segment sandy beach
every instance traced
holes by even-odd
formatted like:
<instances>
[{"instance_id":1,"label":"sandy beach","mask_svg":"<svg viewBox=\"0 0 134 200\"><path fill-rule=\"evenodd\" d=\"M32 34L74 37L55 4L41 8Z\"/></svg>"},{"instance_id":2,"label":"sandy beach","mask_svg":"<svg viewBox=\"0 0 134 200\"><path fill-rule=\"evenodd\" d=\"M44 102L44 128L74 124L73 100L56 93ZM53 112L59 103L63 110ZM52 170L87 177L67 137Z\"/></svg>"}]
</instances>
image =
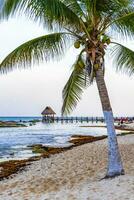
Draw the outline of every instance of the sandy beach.
<instances>
[{"instance_id":1,"label":"sandy beach","mask_svg":"<svg viewBox=\"0 0 134 200\"><path fill-rule=\"evenodd\" d=\"M53 155L49 158L42 159L38 161L34 161L31 165L26 167L24 171L19 172L11 177L0 182L0 200L64 200L120 200L118 199L127 200L133 200L134 192L134 135L128 135L124 136L119 136L118 139L119 144L126 174L124 176L120 176L113 179L106 179L101 180L105 175L106 171L107 159L107 139L79 146L65 152L59 154Z\"/></svg>"}]
</instances>

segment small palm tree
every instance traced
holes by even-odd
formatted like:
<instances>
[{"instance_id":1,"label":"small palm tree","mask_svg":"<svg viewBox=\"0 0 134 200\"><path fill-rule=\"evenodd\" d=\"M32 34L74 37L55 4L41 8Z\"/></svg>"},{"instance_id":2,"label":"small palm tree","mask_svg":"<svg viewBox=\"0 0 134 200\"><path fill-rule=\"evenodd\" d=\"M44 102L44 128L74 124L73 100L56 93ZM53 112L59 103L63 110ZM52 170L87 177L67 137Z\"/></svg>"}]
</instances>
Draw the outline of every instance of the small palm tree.
<instances>
[{"instance_id":1,"label":"small palm tree","mask_svg":"<svg viewBox=\"0 0 134 200\"><path fill-rule=\"evenodd\" d=\"M125 37L134 37L134 5L133 0L26 0L5 0L1 14L1 18L8 18L13 15L25 13L29 18L37 22L42 23L44 27L53 32L54 33L36 38L21 45L8 55L1 63L0 68L1 72L5 73L16 68L25 68L37 62L42 61L56 60L61 58L72 44L75 48L79 49L79 54L74 63L72 69L72 73L63 90L63 99L62 114L68 114L76 107L77 103L81 98L81 95L84 89L96 81L99 93L108 134L108 156L109 160L108 162L107 177L112 177L118 175L124 174L124 171L118 147L117 139L115 131L113 114L104 78L105 70L105 55L109 48L111 48L112 55L115 59L114 65L116 65L118 70L122 70L126 72L130 75L134 72L134 52L123 45L114 41L118 35Z\"/></svg>"}]
</instances>

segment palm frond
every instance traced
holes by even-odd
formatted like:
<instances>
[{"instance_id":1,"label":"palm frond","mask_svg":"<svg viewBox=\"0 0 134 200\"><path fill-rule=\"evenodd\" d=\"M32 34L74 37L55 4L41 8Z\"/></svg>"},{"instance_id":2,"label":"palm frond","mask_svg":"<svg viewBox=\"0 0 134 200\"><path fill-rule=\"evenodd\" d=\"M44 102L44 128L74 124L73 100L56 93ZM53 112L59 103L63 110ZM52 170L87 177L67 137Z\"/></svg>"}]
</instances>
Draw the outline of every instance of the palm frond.
<instances>
[{"instance_id":1,"label":"palm frond","mask_svg":"<svg viewBox=\"0 0 134 200\"><path fill-rule=\"evenodd\" d=\"M61 0L64 4L72 10L76 15L80 17L84 17L85 15L85 11L81 5L81 2L76 0Z\"/></svg>"},{"instance_id":2,"label":"palm frond","mask_svg":"<svg viewBox=\"0 0 134 200\"><path fill-rule=\"evenodd\" d=\"M108 13L119 10L128 6L129 5L131 5L131 1L133 0L96 0L96 7L99 12L99 10L105 12L110 12Z\"/></svg>"},{"instance_id":3,"label":"palm frond","mask_svg":"<svg viewBox=\"0 0 134 200\"><path fill-rule=\"evenodd\" d=\"M113 57L114 55L114 64L116 68L117 71L119 71L129 74L127 75L131 75L134 74L134 51L120 44L119 44L115 43L117 44L113 47L112 52Z\"/></svg>"},{"instance_id":4,"label":"palm frond","mask_svg":"<svg viewBox=\"0 0 134 200\"><path fill-rule=\"evenodd\" d=\"M2 11L0 17L3 18L8 18L13 15L17 13L19 13L20 10L22 10L26 9L26 6L29 2L29 0L28 1L22 0L11 0L13 1L9 0L3 0L3 6Z\"/></svg>"},{"instance_id":5,"label":"palm frond","mask_svg":"<svg viewBox=\"0 0 134 200\"><path fill-rule=\"evenodd\" d=\"M2 17L7 18L11 16L12 15L25 13L30 19L40 22L42 24L44 24L45 28L51 29L52 30L55 28L68 27L72 29L74 28L75 29L79 30L79 29L81 26L79 18L72 8L73 7L75 6L70 5L65 5L62 0L17 0L6 0L4 5L2 13Z\"/></svg>"},{"instance_id":6,"label":"palm frond","mask_svg":"<svg viewBox=\"0 0 134 200\"><path fill-rule=\"evenodd\" d=\"M120 12L118 14L111 23L112 27L111 27L113 30L119 34L121 34L121 36L130 37L134 37L134 22L133 24L134 20L134 7L129 7L131 8L126 8L124 9Z\"/></svg>"},{"instance_id":7,"label":"palm frond","mask_svg":"<svg viewBox=\"0 0 134 200\"><path fill-rule=\"evenodd\" d=\"M4 0L0 0L0 13L2 9L4 4Z\"/></svg>"},{"instance_id":8,"label":"palm frond","mask_svg":"<svg viewBox=\"0 0 134 200\"><path fill-rule=\"evenodd\" d=\"M73 70L70 77L65 86L62 93L63 101L62 110L62 114L68 115L66 114L68 114L76 107L77 103L81 98L82 92L83 94L83 89L85 89L88 85L89 81L86 81L85 70L85 65L81 66L78 64L81 63L85 64L83 63L85 62L80 54L77 59L73 66Z\"/></svg>"},{"instance_id":9,"label":"palm frond","mask_svg":"<svg viewBox=\"0 0 134 200\"><path fill-rule=\"evenodd\" d=\"M88 19L88 21L91 17L91 13L92 15L91 10L91 1L85 0L82 1L83 5L82 4L83 8L85 5L85 12L87 13Z\"/></svg>"},{"instance_id":10,"label":"palm frond","mask_svg":"<svg viewBox=\"0 0 134 200\"><path fill-rule=\"evenodd\" d=\"M33 65L33 64L38 63L41 61L57 60L61 58L64 54L67 49L67 47L69 44L69 37L67 33L54 33L52 34L51 34L39 37L29 41L23 44L10 53L2 62L0 65L0 71L3 73L7 72L14 69L15 67L18 68L26 68Z\"/></svg>"}]
</instances>

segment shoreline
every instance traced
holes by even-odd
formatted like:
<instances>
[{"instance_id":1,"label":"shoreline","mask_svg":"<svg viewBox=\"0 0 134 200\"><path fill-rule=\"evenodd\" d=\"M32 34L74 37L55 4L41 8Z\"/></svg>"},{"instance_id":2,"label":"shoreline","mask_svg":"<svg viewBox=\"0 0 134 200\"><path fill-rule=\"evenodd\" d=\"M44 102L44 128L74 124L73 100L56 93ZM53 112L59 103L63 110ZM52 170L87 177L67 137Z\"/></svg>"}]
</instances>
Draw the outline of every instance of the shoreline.
<instances>
[{"instance_id":1,"label":"shoreline","mask_svg":"<svg viewBox=\"0 0 134 200\"><path fill-rule=\"evenodd\" d=\"M33 162L29 165L22 171L16 174L11 177L0 182L0 198L8 200L27 199L33 200L36 199L40 200L45 199L52 200L53 199L63 200L63 196L67 200L79 200L83 199L88 200L115 200L119 199L126 200L126 199L133 200L134 184L134 169L133 160L134 150L133 146L134 142L134 135L130 134L123 137L118 137L118 141L120 150L122 157L125 170L125 175L117 177L113 179L101 180L105 175L107 166L107 143L106 139L78 146L67 151L55 155L51 155L50 158L41 158L40 160Z\"/></svg>"},{"instance_id":2,"label":"shoreline","mask_svg":"<svg viewBox=\"0 0 134 200\"><path fill-rule=\"evenodd\" d=\"M25 167L32 164L32 162L40 160L42 158L49 158L53 155L54 155L65 152L66 151L72 150L72 149L85 144L97 142L97 141L106 139L108 137L104 135L103 136L99 136L95 137L96 136L78 135L72 135L69 141L70 144L72 144L68 147L50 147L39 144L31 145L31 147L33 151L33 153L42 154L38 156L34 156L27 159L16 160L12 160L0 162L0 181L1 181L6 178L7 179L11 177L13 175L23 170L25 170ZM134 132L130 132L132 131L123 133L117 135L118 137L121 136L130 135L134 134Z\"/></svg>"},{"instance_id":3,"label":"shoreline","mask_svg":"<svg viewBox=\"0 0 134 200\"><path fill-rule=\"evenodd\" d=\"M25 169L26 166L31 164L34 161L40 160L42 158L48 158L52 155L58 154L72 149L76 147L87 143L91 143L96 141L105 139L107 137L105 136L97 136L99 137L89 136L73 135L70 140L70 146L68 147L51 147L45 146L38 144L32 145L31 147L35 153L36 151L37 155L38 153L42 154L39 156L35 156L27 159L17 160L12 160L1 162L0 163L0 181L1 181L6 178L8 179L8 178L14 174L15 174L20 171Z\"/></svg>"}]
</instances>

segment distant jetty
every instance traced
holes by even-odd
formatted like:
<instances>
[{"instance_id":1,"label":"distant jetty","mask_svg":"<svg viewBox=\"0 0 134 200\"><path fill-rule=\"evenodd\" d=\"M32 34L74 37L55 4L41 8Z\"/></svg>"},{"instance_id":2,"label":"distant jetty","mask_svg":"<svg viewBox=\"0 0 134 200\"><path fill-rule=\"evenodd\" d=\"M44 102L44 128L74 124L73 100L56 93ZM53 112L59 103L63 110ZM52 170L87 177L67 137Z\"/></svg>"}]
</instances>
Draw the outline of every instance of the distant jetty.
<instances>
[{"instance_id":1,"label":"distant jetty","mask_svg":"<svg viewBox=\"0 0 134 200\"><path fill-rule=\"evenodd\" d=\"M44 122L55 122L59 123L57 122L66 123L75 123L82 122L80 123L87 122L102 122L102 123L104 122L104 118L102 117L71 117L59 116L61 117L57 116L52 117L54 118L49 117L51 118L47 117L43 117L42 120Z\"/></svg>"},{"instance_id":2,"label":"distant jetty","mask_svg":"<svg viewBox=\"0 0 134 200\"><path fill-rule=\"evenodd\" d=\"M89 123L87 122L93 122L91 123L97 122L95 123L99 122L103 123L105 122L104 117L82 117L74 116L76 117L72 116L56 116L55 117L56 113L50 106L47 106L43 111L41 114L42 116L42 121L44 122L51 123L55 122L59 123L57 122L66 123L76 123L81 122L81 123L85 122ZM115 117L114 120L115 122L123 124L124 123L128 122L132 122L134 121L134 117Z\"/></svg>"}]
</instances>

